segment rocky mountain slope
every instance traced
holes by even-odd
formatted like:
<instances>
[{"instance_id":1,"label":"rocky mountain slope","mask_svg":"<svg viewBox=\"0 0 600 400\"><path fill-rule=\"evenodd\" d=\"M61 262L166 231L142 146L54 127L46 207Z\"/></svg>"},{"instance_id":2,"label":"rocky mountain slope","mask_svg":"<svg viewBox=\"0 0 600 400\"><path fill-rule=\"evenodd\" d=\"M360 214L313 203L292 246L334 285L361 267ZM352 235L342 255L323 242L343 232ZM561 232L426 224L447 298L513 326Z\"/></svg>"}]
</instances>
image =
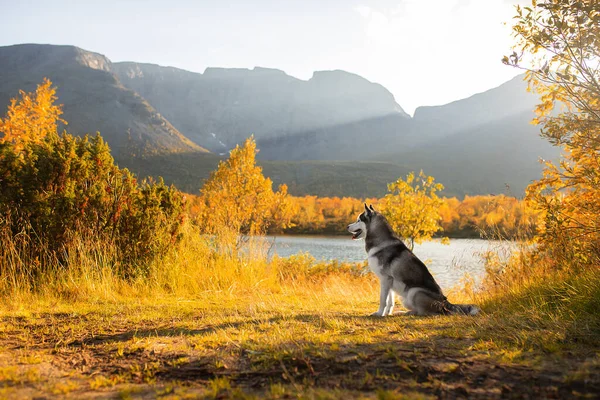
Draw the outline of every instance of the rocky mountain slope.
<instances>
[{"instance_id":1,"label":"rocky mountain slope","mask_svg":"<svg viewBox=\"0 0 600 400\"><path fill-rule=\"evenodd\" d=\"M205 150L184 136L152 106L136 92L125 87L112 72L112 63L103 55L83 50L73 46L63 46L27 44L4 47L0 47L0 110L5 110L11 98L18 96L18 90L33 91L45 76L50 79L57 88L59 103L63 104L64 118L68 123L67 130L71 133L80 135L99 131L109 144L114 156L118 159L145 154L152 154L203 151Z\"/></svg>"},{"instance_id":2,"label":"rocky mountain slope","mask_svg":"<svg viewBox=\"0 0 600 400\"><path fill-rule=\"evenodd\" d=\"M395 101L393 95L380 85L372 83L359 76L342 71L327 71L315 72L312 78L305 81L286 75L283 71L257 67L251 70L241 69L208 68L203 74L189 72L175 68L135 63L113 63L113 69L123 83L143 96L183 133L196 143L218 153L223 152L252 135L258 140L288 137L297 133L389 115L409 117Z\"/></svg>"}]
</instances>

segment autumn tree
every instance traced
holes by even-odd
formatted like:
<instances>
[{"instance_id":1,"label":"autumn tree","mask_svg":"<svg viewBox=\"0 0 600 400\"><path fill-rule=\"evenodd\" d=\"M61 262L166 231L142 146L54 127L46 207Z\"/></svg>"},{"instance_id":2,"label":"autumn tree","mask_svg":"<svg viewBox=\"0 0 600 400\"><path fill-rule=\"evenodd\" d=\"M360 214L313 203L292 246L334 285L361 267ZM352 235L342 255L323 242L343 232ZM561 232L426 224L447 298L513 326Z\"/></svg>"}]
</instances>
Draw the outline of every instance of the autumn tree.
<instances>
[{"instance_id":1,"label":"autumn tree","mask_svg":"<svg viewBox=\"0 0 600 400\"><path fill-rule=\"evenodd\" d=\"M291 197L290 200L295 206L295 211L292 217L292 220L295 228L301 232L306 231L318 231L322 229L326 226L326 222L322 212L320 198L308 195L303 197Z\"/></svg>"},{"instance_id":2,"label":"autumn tree","mask_svg":"<svg viewBox=\"0 0 600 400\"><path fill-rule=\"evenodd\" d=\"M22 90L19 91L19 97L11 99L5 119L0 118L0 132L2 135L0 142L11 142L14 146L16 150L21 150L28 142L38 143L50 133L57 133L57 124L60 122L66 125L66 121L60 118L62 114L62 105L58 105L54 104L57 99L56 94L56 88L52 87L52 83L49 79L44 78L43 83L37 86L35 93L28 93Z\"/></svg>"},{"instance_id":3,"label":"autumn tree","mask_svg":"<svg viewBox=\"0 0 600 400\"><path fill-rule=\"evenodd\" d=\"M277 192L273 192L271 179L265 177L262 172L262 168L256 165L255 157L257 152L255 140L251 137L246 140L242 146L238 145L231 151L228 159L220 162L217 170L213 172L202 188L200 199L202 207L197 218L198 225L204 233L215 235L226 244L239 243L240 238L246 235L259 235L264 233L269 225L275 222L284 225L289 221L289 205L287 201L287 186L282 184Z\"/></svg>"},{"instance_id":4,"label":"autumn tree","mask_svg":"<svg viewBox=\"0 0 600 400\"><path fill-rule=\"evenodd\" d=\"M436 193L443 189L443 185L435 182L434 177L425 175L422 170L417 177L413 171L407 175L406 180L400 178L395 182L388 184L388 194L382 199L380 206L384 214L397 234L408 241L409 248L413 249L415 244L432 238L433 234L441 229L441 218L439 210L443 203Z\"/></svg>"},{"instance_id":5,"label":"autumn tree","mask_svg":"<svg viewBox=\"0 0 600 400\"><path fill-rule=\"evenodd\" d=\"M454 198L444 198L441 206L439 210L441 220L441 224L442 228L445 233L458 231L458 225L460 218L458 210L460 202L457 198L453 197Z\"/></svg>"},{"instance_id":6,"label":"autumn tree","mask_svg":"<svg viewBox=\"0 0 600 400\"><path fill-rule=\"evenodd\" d=\"M540 227L540 242L543 248L552 253L550 259L555 260L558 269L565 265L598 265L600 260L600 4L595 0L548 0L543 2L533 1L530 7L517 7L513 30L516 40L515 51L502 59L505 63L525 70L530 89L540 95L540 103L536 109L538 116L534 121L542 126L541 134L554 144L562 146L565 152L562 161L558 164L547 162L541 179L527 188L527 198L546 215Z\"/></svg>"}]
</instances>

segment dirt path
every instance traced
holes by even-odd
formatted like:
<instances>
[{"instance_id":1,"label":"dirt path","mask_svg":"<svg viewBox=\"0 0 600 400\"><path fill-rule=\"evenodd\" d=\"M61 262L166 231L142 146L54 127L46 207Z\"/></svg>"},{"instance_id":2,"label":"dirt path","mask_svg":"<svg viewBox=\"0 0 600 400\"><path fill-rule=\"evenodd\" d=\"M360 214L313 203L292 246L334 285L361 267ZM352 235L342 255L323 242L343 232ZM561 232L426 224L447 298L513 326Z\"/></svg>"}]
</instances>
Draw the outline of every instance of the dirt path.
<instances>
[{"instance_id":1,"label":"dirt path","mask_svg":"<svg viewBox=\"0 0 600 400\"><path fill-rule=\"evenodd\" d=\"M286 398L299 396L333 398L372 397L391 398L412 397L455 398L600 398L600 365L597 349L571 354L524 353L512 361L504 351L491 350L482 340L469 334L462 338L453 332L458 320L448 318L420 319L408 317L392 317L385 321L340 315L254 313L250 316L234 311L218 320L216 315L201 316L191 313L168 318L154 316L145 320L143 312L132 319L113 313L47 313L25 317L3 317L0 333L0 398L185 398L189 396L202 398L257 397Z\"/></svg>"}]
</instances>

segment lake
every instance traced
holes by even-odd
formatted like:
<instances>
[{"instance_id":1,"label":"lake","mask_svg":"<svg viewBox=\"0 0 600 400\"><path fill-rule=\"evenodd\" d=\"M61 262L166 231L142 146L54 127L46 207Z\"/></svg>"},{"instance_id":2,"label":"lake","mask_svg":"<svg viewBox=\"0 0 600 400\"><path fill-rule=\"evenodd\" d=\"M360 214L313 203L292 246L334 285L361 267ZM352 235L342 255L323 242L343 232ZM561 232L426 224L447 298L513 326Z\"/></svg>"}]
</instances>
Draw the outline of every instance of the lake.
<instances>
[{"instance_id":1,"label":"lake","mask_svg":"<svg viewBox=\"0 0 600 400\"><path fill-rule=\"evenodd\" d=\"M427 266L442 288L448 288L460 283L461 279L467 273L473 277L476 283L480 282L484 273L483 261L481 255L485 251L498 248L504 246L500 242L472 239L451 239L449 245L444 245L438 240L431 241L415 246L414 252ZM281 258L300 253L309 253L318 260L326 261L336 259L340 261L355 262L363 262L367 259L363 240L356 241L346 237L308 236L278 236L268 238L273 245L270 253L277 253Z\"/></svg>"}]
</instances>

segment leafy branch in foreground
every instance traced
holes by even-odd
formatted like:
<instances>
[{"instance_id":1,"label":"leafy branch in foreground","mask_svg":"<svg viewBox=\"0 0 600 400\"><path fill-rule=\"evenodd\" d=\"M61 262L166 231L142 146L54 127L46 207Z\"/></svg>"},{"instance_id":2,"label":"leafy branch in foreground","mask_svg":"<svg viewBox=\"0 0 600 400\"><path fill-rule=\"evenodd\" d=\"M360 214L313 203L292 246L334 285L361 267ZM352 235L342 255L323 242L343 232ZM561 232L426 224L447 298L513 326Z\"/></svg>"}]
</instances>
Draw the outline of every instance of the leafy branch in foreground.
<instances>
[{"instance_id":1,"label":"leafy branch in foreground","mask_svg":"<svg viewBox=\"0 0 600 400\"><path fill-rule=\"evenodd\" d=\"M542 249L548 251L555 268L595 265L600 263L600 6L596 0L550 0L542 2L532 1L531 7L518 7L513 30L517 42L513 54L503 58L504 63L527 70L526 78L529 82L529 88L542 96L536 110L538 117L533 121L542 125L541 135L554 144L563 146L565 153L560 164L546 162L542 179L530 185L527 191L527 199L544 213L544 222L540 226L538 240Z\"/></svg>"}]
</instances>

